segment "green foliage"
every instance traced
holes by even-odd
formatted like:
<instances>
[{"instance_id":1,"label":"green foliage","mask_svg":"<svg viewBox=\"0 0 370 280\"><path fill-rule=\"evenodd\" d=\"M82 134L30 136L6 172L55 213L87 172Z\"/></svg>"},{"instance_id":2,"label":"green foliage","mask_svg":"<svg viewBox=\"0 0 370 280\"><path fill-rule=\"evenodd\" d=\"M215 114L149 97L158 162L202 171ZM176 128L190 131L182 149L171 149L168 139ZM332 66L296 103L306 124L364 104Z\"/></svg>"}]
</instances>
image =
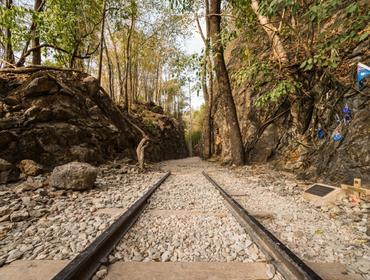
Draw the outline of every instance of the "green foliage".
<instances>
[{"instance_id":1,"label":"green foliage","mask_svg":"<svg viewBox=\"0 0 370 280\"><path fill-rule=\"evenodd\" d=\"M178 9L184 11L191 11L193 8L194 3L195 5L195 1L193 0L169 0L171 8L172 9Z\"/></svg>"},{"instance_id":2,"label":"green foliage","mask_svg":"<svg viewBox=\"0 0 370 280\"><path fill-rule=\"evenodd\" d=\"M335 49L331 49L330 56L327 56L322 50L321 52L306 60L300 65L300 69L304 71L309 71L313 69L315 67L327 67L330 69L335 69L338 65L340 61L340 59L338 53Z\"/></svg>"},{"instance_id":3,"label":"green foliage","mask_svg":"<svg viewBox=\"0 0 370 280\"><path fill-rule=\"evenodd\" d=\"M49 0L47 3L48 6L43 14L43 19L39 28L40 30L40 36L42 41L57 46L66 50L70 54L63 54L59 53L54 57L59 61L67 63L76 47L79 49L78 54L82 54L96 48L98 43L99 30L99 26L101 19L103 0L89 0L82 1L72 0Z\"/></svg>"},{"instance_id":4,"label":"green foliage","mask_svg":"<svg viewBox=\"0 0 370 280\"><path fill-rule=\"evenodd\" d=\"M267 78L271 75L271 71L269 63L260 62L258 61L254 61L254 62L249 64L249 65L242 67L236 72L231 76L232 80L236 85L240 86L247 81L253 81L254 86L258 87L260 83L262 83L266 82L266 80L258 79L256 79L257 75L260 76Z\"/></svg>"},{"instance_id":5,"label":"green foliage","mask_svg":"<svg viewBox=\"0 0 370 280\"><path fill-rule=\"evenodd\" d=\"M281 11L285 9L287 9L291 10L292 15L297 15L298 13L302 8L299 2L298 1L288 0L263 0L261 1L260 2L260 11L262 15L264 15L268 17L272 17L276 15Z\"/></svg>"},{"instance_id":6,"label":"green foliage","mask_svg":"<svg viewBox=\"0 0 370 280\"><path fill-rule=\"evenodd\" d=\"M147 119L143 119L143 123L145 126L145 130L150 132L152 135L156 135L157 133L157 128L153 122L151 120Z\"/></svg>"},{"instance_id":7,"label":"green foliage","mask_svg":"<svg viewBox=\"0 0 370 280\"><path fill-rule=\"evenodd\" d=\"M245 31L244 35L247 36L252 34L256 29L257 25L255 24L258 19L257 18L256 14L252 11L250 0L230 0L229 2L228 0L229 6L233 14L237 15L235 19L234 18L235 26L236 28Z\"/></svg>"},{"instance_id":8,"label":"green foliage","mask_svg":"<svg viewBox=\"0 0 370 280\"><path fill-rule=\"evenodd\" d=\"M270 92L266 93L261 96L255 101L255 105L258 107L262 107L267 105L272 102L276 102L280 100L281 98L290 94L294 94L301 86L299 83L289 80L281 80Z\"/></svg>"},{"instance_id":9,"label":"green foliage","mask_svg":"<svg viewBox=\"0 0 370 280\"><path fill-rule=\"evenodd\" d=\"M28 35L28 29L27 23L32 19L33 11L25 7L21 6L12 6L11 10L3 6L0 6L0 29L10 28L12 35L12 43L14 47L14 50L19 50L21 49L20 45L18 48L17 46L19 42L27 39ZM5 45L6 41L5 33L0 31L0 43Z\"/></svg>"},{"instance_id":10,"label":"green foliage","mask_svg":"<svg viewBox=\"0 0 370 280\"><path fill-rule=\"evenodd\" d=\"M315 4L309 6L309 8L306 14L306 15L312 23L313 22L320 22L326 19L332 15L337 7L343 2L340 0L327 0L325 1L316 1Z\"/></svg>"}]
</instances>

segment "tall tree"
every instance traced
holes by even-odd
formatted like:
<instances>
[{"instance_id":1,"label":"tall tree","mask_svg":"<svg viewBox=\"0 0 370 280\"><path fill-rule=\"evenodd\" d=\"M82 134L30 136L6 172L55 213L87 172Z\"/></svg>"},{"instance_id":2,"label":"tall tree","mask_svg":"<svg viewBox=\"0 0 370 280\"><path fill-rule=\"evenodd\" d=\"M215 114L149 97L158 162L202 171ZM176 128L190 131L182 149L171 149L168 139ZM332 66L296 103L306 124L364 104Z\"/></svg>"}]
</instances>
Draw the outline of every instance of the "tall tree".
<instances>
[{"instance_id":1,"label":"tall tree","mask_svg":"<svg viewBox=\"0 0 370 280\"><path fill-rule=\"evenodd\" d=\"M216 75L219 91L222 96L223 97L227 123L229 124L230 141L231 149L231 155L233 164L238 165L244 164L244 150L242 138L235 105L234 101L229 77L224 58L224 51L221 39L221 0L210 0L210 9L208 14L210 27L209 30L212 48L213 58Z\"/></svg>"},{"instance_id":2,"label":"tall tree","mask_svg":"<svg viewBox=\"0 0 370 280\"><path fill-rule=\"evenodd\" d=\"M120 101L123 97L123 89L124 89L122 72L120 60L118 53L117 46L117 44L110 28L109 24L107 24L108 30L108 31L113 48L115 58L116 66L118 74L119 92L118 97L118 101Z\"/></svg>"},{"instance_id":3,"label":"tall tree","mask_svg":"<svg viewBox=\"0 0 370 280\"><path fill-rule=\"evenodd\" d=\"M196 20L199 31L201 36L204 43L204 56L203 58L201 75L203 95L204 95L205 107L205 113L203 125L202 142L202 155L206 160L212 156L212 117L213 95L213 70L211 54L210 49L209 28L210 24L208 15L205 20L206 24L206 30L205 35L202 30L200 22L198 17L196 15ZM209 0L204 0L205 8L205 12L207 16L209 13ZM209 82L207 85L207 75L209 78Z\"/></svg>"},{"instance_id":4,"label":"tall tree","mask_svg":"<svg viewBox=\"0 0 370 280\"><path fill-rule=\"evenodd\" d=\"M9 64L12 65L15 63L13 48L12 41L12 32L10 26L7 26L5 29L5 59L6 65L5 63L4 67L9 67ZM13 0L6 0L5 3L5 4L7 10L11 10L13 6Z\"/></svg>"},{"instance_id":5,"label":"tall tree","mask_svg":"<svg viewBox=\"0 0 370 280\"><path fill-rule=\"evenodd\" d=\"M104 48L104 32L105 26L106 10L107 0L104 0L102 12L102 22L101 27L100 46L99 61L98 80L99 84L101 83L102 67L103 56Z\"/></svg>"},{"instance_id":6,"label":"tall tree","mask_svg":"<svg viewBox=\"0 0 370 280\"><path fill-rule=\"evenodd\" d=\"M131 82L132 73L131 72L132 68L131 45L131 41L134 29L135 24L136 10L136 5L135 1L131 0L130 5L131 18L130 23L128 30L128 33L126 45L126 57L125 78L125 109L128 113L129 109L129 97L132 92L129 92L129 81ZM132 91L132 83L130 83L130 91Z\"/></svg>"},{"instance_id":7,"label":"tall tree","mask_svg":"<svg viewBox=\"0 0 370 280\"><path fill-rule=\"evenodd\" d=\"M40 65L41 63L41 48L39 48L40 44L40 39L39 34L36 23L34 24L33 22L34 26L32 32L33 32L32 37L32 49L34 49L34 51L32 53L32 64L36 65ZM34 3L34 9L35 13L39 12L42 5L43 0L35 0Z\"/></svg>"}]
</instances>

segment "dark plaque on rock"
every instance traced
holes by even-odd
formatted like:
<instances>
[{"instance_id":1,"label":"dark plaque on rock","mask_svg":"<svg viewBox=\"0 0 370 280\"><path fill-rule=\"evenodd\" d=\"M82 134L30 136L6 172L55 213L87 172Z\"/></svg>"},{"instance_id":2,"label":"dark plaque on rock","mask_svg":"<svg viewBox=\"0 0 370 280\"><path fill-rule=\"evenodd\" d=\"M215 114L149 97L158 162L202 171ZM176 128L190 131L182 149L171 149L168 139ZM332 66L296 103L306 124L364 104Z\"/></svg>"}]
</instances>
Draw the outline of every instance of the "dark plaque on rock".
<instances>
[{"instance_id":1,"label":"dark plaque on rock","mask_svg":"<svg viewBox=\"0 0 370 280\"><path fill-rule=\"evenodd\" d=\"M340 188L333 186L328 185L319 183L316 183L312 185L303 193L303 197L308 200L314 203L314 204L321 205L333 203L337 200L343 198L345 195L344 191Z\"/></svg>"},{"instance_id":2,"label":"dark plaque on rock","mask_svg":"<svg viewBox=\"0 0 370 280\"><path fill-rule=\"evenodd\" d=\"M335 188L331 187L324 186L319 184L316 184L310 187L310 188L306 190L306 192L314 195L322 197L325 196L331 192L335 190Z\"/></svg>"}]
</instances>

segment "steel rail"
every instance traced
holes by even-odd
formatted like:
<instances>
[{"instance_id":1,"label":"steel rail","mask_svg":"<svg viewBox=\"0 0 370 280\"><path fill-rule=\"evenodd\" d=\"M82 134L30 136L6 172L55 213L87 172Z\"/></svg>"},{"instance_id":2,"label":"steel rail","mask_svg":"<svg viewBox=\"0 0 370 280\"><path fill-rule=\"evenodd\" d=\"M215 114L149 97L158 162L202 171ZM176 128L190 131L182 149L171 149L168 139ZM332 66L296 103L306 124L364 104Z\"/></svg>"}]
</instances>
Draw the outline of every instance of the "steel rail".
<instances>
[{"instance_id":1,"label":"steel rail","mask_svg":"<svg viewBox=\"0 0 370 280\"><path fill-rule=\"evenodd\" d=\"M261 248L264 252L272 258L272 262L280 273L287 279L312 280L322 280L322 278L306 264L276 237L269 231L234 199L213 179L209 175L203 171L202 173L216 188L227 202L231 208L234 215L247 229L252 238Z\"/></svg>"},{"instance_id":2,"label":"steel rail","mask_svg":"<svg viewBox=\"0 0 370 280\"><path fill-rule=\"evenodd\" d=\"M172 174L168 172L156 183L138 200L124 213L107 229L99 236L82 252L78 255L52 279L55 280L89 280L94 274L100 266L102 264L106 262L109 255L116 245L135 223L147 205L148 200L163 182Z\"/></svg>"}]
</instances>

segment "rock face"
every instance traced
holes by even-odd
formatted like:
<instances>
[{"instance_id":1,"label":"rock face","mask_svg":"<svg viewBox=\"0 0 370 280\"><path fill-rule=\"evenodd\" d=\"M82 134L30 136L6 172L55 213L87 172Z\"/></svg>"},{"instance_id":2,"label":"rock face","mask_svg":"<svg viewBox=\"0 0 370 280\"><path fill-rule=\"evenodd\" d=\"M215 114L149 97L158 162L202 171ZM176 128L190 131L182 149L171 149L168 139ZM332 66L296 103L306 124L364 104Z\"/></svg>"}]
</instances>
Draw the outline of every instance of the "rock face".
<instances>
[{"instance_id":1,"label":"rock face","mask_svg":"<svg viewBox=\"0 0 370 280\"><path fill-rule=\"evenodd\" d=\"M24 159L30 159L42 165L47 169L73 161L87 162L97 164L119 156L136 159L135 148L142 138L129 126L125 132L119 131L110 120L89 97L83 81L88 75L79 72L38 69L31 71L22 70L15 73L0 71L0 157L15 165ZM152 114L150 106L138 105L138 111L145 110L147 112L130 113L131 120L150 135L153 139L146 155L146 159L156 161L166 158L180 158L186 156L186 148L182 126L175 120L167 116L156 113L156 117L151 118L145 117ZM158 108L153 108L158 112Z\"/></svg>"},{"instance_id":2,"label":"rock face","mask_svg":"<svg viewBox=\"0 0 370 280\"><path fill-rule=\"evenodd\" d=\"M5 160L0 158L0 184L7 184L5 183L16 181L19 177L19 170L14 165L9 162Z\"/></svg>"},{"instance_id":3,"label":"rock face","mask_svg":"<svg viewBox=\"0 0 370 280\"><path fill-rule=\"evenodd\" d=\"M254 74L249 75L250 68L242 63L246 61L244 51L246 49L252 50L257 58L264 59L270 55L271 50L262 50L259 46L260 42L254 42L239 38L228 45L226 52L226 57L233 88L234 97L246 152L247 163L263 163L269 161L274 162L277 168L292 171L304 179L322 178L326 181L352 183L354 178L362 178L364 184L370 184L370 83L360 91L352 84L357 62L370 65L370 57L367 51L370 41L366 40L350 51L347 56L341 58L341 66L338 70L326 75L317 70L308 73L302 72L298 69L291 69L294 79L299 82L301 86L294 96L286 96L275 102L271 102L263 107L256 106L256 100L265 93L269 92L276 87L275 79L280 73L278 67L269 70L269 74L265 76L262 68ZM225 121L223 104L216 98L214 121L215 149L217 155L224 161L229 161L230 147L228 125ZM346 105L352 110L352 119L345 123L343 110ZM339 131L344 138L336 143L333 139L334 131ZM264 45L268 46L270 43L263 30L260 35L261 41L265 40ZM321 140L317 134L320 125L325 134ZM342 123L337 122L338 116Z\"/></svg>"},{"instance_id":4,"label":"rock face","mask_svg":"<svg viewBox=\"0 0 370 280\"><path fill-rule=\"evenodd\" d=\"M49 179L49 185L58 189L75 190L83 190L92 189L96 180L98 171L97 169L89 164L85 163L76 162L72 162L61 166L55 167Z\"/></svg>"}]
</instances>

